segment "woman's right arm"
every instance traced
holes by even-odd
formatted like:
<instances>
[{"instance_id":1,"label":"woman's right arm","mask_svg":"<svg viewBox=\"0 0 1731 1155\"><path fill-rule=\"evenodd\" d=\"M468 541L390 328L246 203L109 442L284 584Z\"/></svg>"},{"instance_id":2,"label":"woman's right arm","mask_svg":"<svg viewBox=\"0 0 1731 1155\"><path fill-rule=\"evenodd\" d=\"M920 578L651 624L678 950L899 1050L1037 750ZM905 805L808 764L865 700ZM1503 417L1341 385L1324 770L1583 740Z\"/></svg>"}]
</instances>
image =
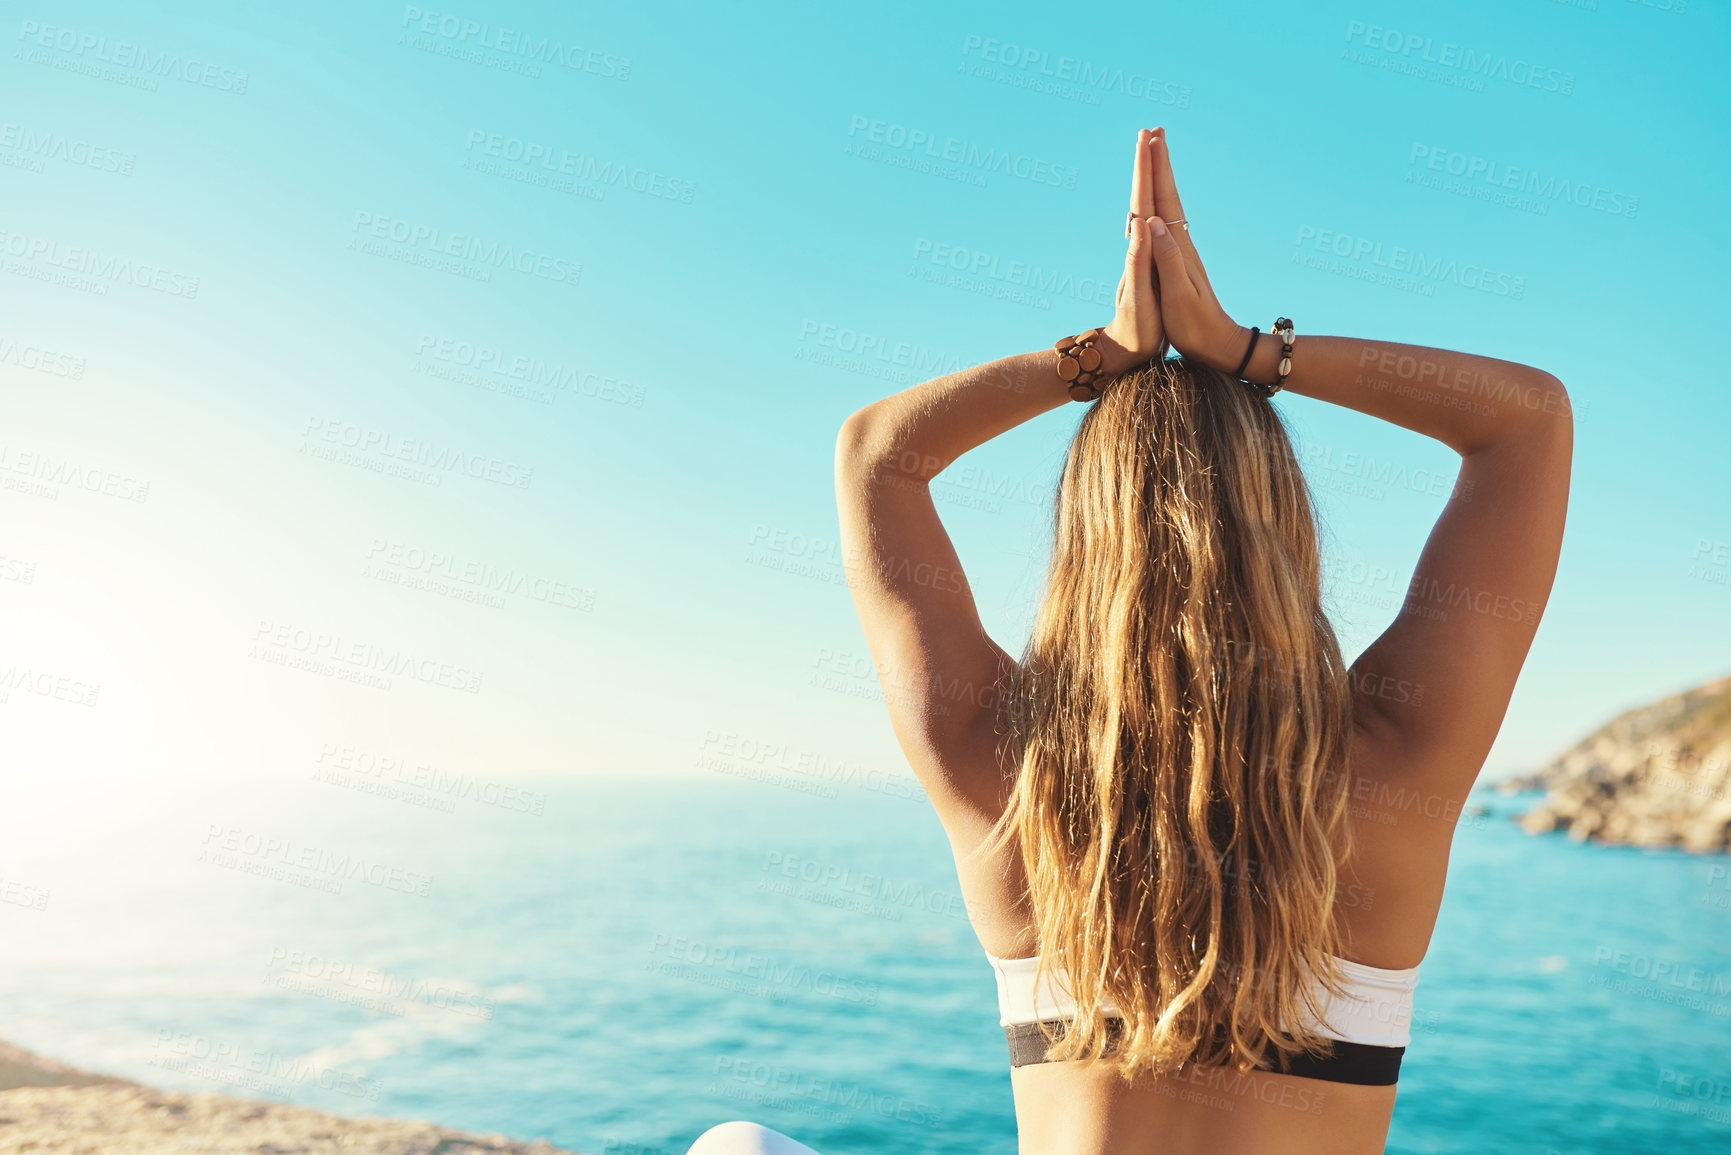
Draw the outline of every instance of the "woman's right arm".
<instances>
[{"instance_id":1,"label":"woman's right arm","mask_svg":"<svg viewBox=\"0 0 1731 1155\"><path fill-rule=\"evenodd\" d=\"M1462 455L1457 484L1425 543L1396 619L1354 663L1355 715L1398 782L1376 784L1404 803L1416 796L1424 817L1457 816L1500 726L1553 584L1567 509L1574 424L1567 391L1554 375L1522 364L1433 348L1342 337L1298 335L1295 339L1286 390L1355 409L1437 439ZM1189 235L1155 225L1154 243L1163 322L1174 347L1230 374L1242 360L1250 334L1220 310ZM1183 220L1163 134L1154 140L1157 213ZM1272 384L1281 355L1280 340L1261 334L1245 377ZM1454 823L1411 822L1396 814L1403 836L1434 829L1445 847Z\"/></svg>"}]
</instances>

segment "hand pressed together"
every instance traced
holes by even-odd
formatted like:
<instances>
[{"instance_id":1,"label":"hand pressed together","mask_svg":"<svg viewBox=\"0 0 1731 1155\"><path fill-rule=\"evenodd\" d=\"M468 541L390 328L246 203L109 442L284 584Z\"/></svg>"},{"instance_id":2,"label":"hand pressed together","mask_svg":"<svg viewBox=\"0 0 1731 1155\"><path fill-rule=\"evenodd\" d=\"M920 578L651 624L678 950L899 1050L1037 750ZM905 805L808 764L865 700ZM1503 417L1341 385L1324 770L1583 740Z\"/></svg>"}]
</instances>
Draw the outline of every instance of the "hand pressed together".
<instances>
[{"instance_id":1,"label":"hand pressed together","mask_svg":"<svg viewBox=\"0 0 1731 1155\"><path fill-rule=\"evenodd\" d=\"M1139 130L1131 189L1128 251L1117 294L1117 311L1102 340L1106 371L1118 374L1162 356L1167 341L1181 353L1227 372L1237 365L1249 332L1233 322L1218 302L1186 224L1167 225L1186 220L1173 175L1165 131L1157 128Z\"/></svg>"}]
</instances>

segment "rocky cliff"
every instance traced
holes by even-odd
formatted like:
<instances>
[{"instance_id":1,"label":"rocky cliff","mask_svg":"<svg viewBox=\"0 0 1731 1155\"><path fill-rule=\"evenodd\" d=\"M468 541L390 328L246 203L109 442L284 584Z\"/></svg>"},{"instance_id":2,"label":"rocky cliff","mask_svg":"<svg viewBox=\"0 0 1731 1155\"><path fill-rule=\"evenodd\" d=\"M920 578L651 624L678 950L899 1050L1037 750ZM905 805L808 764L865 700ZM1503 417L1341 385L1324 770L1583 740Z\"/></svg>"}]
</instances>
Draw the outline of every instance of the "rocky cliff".
<instances>
[{"instance_id":1,"label":"rocky cliff","mask_svg":"<svg viewBox=\"0 0 1731 1155\"><path fill-rule=\"evenodd\" d=\"M1731 677L1726 677L1621 714L1535 774L1499 783L1500 790L1547 789L1546 799L1520 819L1531 834L1563 829L1574 839L1648 847L1673 846L1702 853L1731 852Z\"/></svg>"}]
</instances>

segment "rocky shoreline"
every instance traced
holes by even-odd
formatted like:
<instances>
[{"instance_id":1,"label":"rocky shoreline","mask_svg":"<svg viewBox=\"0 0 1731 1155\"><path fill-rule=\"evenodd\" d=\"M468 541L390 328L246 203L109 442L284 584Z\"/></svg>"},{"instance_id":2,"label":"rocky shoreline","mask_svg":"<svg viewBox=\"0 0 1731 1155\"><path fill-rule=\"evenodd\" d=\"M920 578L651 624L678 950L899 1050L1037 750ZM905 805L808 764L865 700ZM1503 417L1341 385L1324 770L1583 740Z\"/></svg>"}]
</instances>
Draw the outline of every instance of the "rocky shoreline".
<instances>
[{"instance_id":1,"label":"rocky shoreline","mask_svg":"<svg viewBox=\"0 0 1731 1155\"><path fill-rule=\"evenodd\" d=\"M1524 829L1534 834L1563 829L1575 840L1644 847L1674 847L1698 853L1731 853L1731 677L1725 677L1621 714L1537 772L1498 783L1503 794L1542 788L1549 793L1537 806L1519 818Z\"/></svg>"},{"instance_id":2,"label":"rocky shoreline","mask_svg":"<svg viewBox=\"0 0 1731 1155\"><path fill-rule=\"evenodd\" d=\"M79 1070L0 1042L0 1152L36 1155L300 1155L577 1155L543 1141L525 1142L448 1130L425 1122L345 1118L287 1104L215 1094L160 1091L121 1079Z\"/></svg>"}]
</instances>

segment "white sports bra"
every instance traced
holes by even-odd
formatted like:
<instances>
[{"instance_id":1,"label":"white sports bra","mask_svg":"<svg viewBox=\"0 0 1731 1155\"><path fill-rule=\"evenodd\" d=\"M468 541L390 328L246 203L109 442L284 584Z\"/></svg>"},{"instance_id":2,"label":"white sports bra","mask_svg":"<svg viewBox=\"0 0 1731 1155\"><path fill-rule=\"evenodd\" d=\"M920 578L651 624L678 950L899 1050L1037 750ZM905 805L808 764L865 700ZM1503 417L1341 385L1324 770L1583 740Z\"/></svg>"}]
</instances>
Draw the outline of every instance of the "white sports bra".
<instances>
[{"instance_id":1,"label":"white sports bra","mask_svg":"<svg viewBox=\"0 0 1731 1155\"><path fill-rule=\"evenodd\" d=\"M1396 970L1377 968L1337 958L1344 980L1344 998L1333 998L1324 990L1318 992L1323 1021L1313 1026L1317 1033L1337 1041L1369 1046L1403 1048L1410 1045L1413 992L1418 982L1418 967ZM1035 980L1038 956L1014 959L999 958L987 953L996 975L1001 1026L1012 1028L1046 1020L1072 1018L1076 1007L1072 996L1050 972L1037 990ZM1109 1015L1117 1010L1108 1002Z\"/></svg>"}]
</instances>

